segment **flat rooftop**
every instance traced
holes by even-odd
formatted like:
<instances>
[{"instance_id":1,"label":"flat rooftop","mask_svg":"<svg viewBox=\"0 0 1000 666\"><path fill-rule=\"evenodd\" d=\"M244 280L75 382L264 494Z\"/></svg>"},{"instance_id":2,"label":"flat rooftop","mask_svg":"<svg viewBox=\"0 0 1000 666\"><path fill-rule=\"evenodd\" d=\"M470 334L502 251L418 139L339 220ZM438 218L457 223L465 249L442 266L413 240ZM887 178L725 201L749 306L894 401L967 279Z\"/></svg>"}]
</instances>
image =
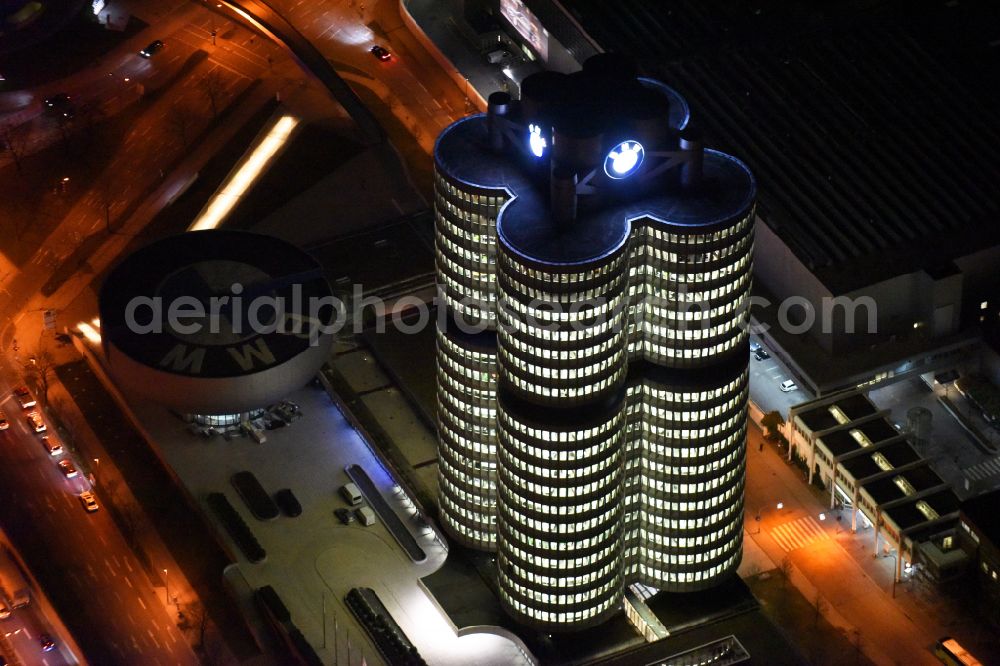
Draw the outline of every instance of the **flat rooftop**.
<instances>
[{"instance_id":1,"label":"flat rooftop","mask_svg":"<svg viewBox=\"0 0 1000 666\"><path fill-rule=\"evenodd\" d=\"M855 424L822 436L820 440L835 457L848 453L863 447L852 434L852 430L859 430L873 445L899 435L897 431L883 419L875 419L861 424Z\"/></svg>"},{"instance_id":2,"label":"flat rooftop","mask_svg":"<svg viewBox=\"0 0 1000 666\"><path fill-rule=\"evenodd\" d=\"M994 543L1000 545L1000 490L995 490L963 502L961 506L961 512L965 521L974 525Z\"/></svg>"},{"instance_id":3,"label":"flat rooftop","mask_svg":"<svg viewBox=\"0 0 1000 666\"><path fill-rule=\"evenodd\" d=\"M873 450L866 454L859 455L841 463L844 470L857 480L864 479L884 471L875 461L874 454L879 454L895 469L920 460L920 456L907 441L901 440L878 450Z\"/></svg>"},{"instance_id":4,"label":"flat rooftop","mask_svg":"<svg viewBox=\"0 0 1000 666\"><path fill-rule=\"evenodd\" d=\"M958 511L960 502L951 490L943 490L925 497L884 511L885 514L903 530L928 522L929 518L917 508L917 502L925 502L940 518Z\"/></svg>"},{"instance_id":5,"label":"flat rooftop","mask_svg":"<svg viewBox=\"0 0 1000 666\"><path fill-rule=\"evenodd\" d=\"M945 483L928 465L920 466L892 476L883 478L864 485L863 488L875 501L879 505L909 497L900 485L907 482L913 489L915 494Z\"/></svg>"},{"instance_id":6,"label":"flat rooftop","mask_svg":"<svg viewBox=\"0 0 1000 666\"><path fill-rule=\"evenodd\" d=\"M632 220L649 217L676 226L703 226L739 218L749 212L756 190L753 178L742 162L731 156L707 149L704 156L704 181L699 187L688 190L680 189L639 197L630 202L608 205L589 211L581 207L579 216L570 228L560 228L553 222L548 205L548 182L536 179L521 163L519 155L512 148L498 154L491 151L488 142L486 116L481 114L457 121L441 134L434 150L439 170L461 179L469 185L498 190L505 189L514 196L514 201L507 205L497 220L497 232L507 245L527 259L553 264L574 264L601 259L619 248L628 240Z\"/></svg>"},{"instance_id":7,"label":"flat rooftop","mask_svg":"<svg viewBox=\"0 0 1000 666\"><path fill-rule=\"evenodd\" d=\"M846 418L848 423L876 414L878 411L862 393L852 393L844 396L831 403L818 406L814 408L800 412L797 415L812 432L817 432L833 428L842 424L833 414L838 409Z\"/></svg>"},{"instance_id":8,"label":"flat rooftop","mask_svg":"<svg viewBox=\"0 0 1000 666\"><path fill-rule=\"evenodd\" d=\"M998 172L1000 98L988 92L1000 88L1000 64L990 43L997 39L1000 5L982 0L947 3L891 3L878 0L848 0L819 7L804 0L775 3L742 3L735 0L577 0L566 7L604 48L636 56L646 71L676 88L690 103L695 121L703 125L709 143L745 159L760 183L759 212L764 220L835 295L891 277L923 269L936 276L954 270L953 259L1000 242L1000 188L995 188Z\"/></svg>"}]
</instances>

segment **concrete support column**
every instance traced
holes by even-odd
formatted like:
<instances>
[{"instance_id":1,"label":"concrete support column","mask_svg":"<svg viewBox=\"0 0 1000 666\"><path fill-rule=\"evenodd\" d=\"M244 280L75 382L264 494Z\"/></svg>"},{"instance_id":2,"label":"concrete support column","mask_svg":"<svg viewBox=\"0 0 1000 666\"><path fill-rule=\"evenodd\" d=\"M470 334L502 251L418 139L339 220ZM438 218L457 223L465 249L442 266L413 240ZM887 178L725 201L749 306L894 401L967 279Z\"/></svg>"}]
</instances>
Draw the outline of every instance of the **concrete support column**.
<instances>
[{"instance_id":1,"label":"concrete support column","mask_svg":"<svg viewBox=\"0 0 1000 666\"><path fill-rule=\"evenodd\" d=\"M836 500L836 492L837 470L837 465L835 460L831 472L830 506L831 510L835 508Z\"/></svg>"},{"instance_id":2,"label":"concrete support column","mask_svg":"<svg viewBox=\"0 0 1000 666\"><path fill-rule=\"evenodd\" d=\"M814 439L811 443L811 446L809 454L809 460L808 464L809 468L808 473L808 482L811 486L813 480L815 466L816 454L816 447Z\"/></svg>"},{"instance_id":3,"label":"concrete support column","mask_svg":"<svg viewBox=\"0 0 1000 666\"><path fill-rule=\"evenodd\" d=\"M879 540L880 513L877 509L876 512L874 526L874 547L873 558L877 558L878 554Z\"/></svg>"},{"instance_id":4,"label":"concrete support column","mask_svg":"<svg viewBox=\"0 0 1000 666\"><path fill-rule=\"evenodd\" d=\"M857 483L855 480L855 490L853 494L852 501L852 525L851 529L852 533L856 533L857 529L858 495L857 487Z\"/></svg>"}]
</instances>

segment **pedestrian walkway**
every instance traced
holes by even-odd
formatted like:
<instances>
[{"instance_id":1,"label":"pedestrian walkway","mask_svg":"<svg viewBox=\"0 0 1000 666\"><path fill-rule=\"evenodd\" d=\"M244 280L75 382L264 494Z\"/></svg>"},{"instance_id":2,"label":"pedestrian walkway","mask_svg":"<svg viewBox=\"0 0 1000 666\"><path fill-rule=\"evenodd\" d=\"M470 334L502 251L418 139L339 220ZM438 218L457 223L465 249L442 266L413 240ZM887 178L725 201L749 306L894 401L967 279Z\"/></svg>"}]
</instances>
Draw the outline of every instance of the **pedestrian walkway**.
<instances>
[{"instance_id":1,"label":"pedestrian walkway","mask_svg":"<svg viewBox=\"0 0 1000 666\"><path fill-rule=\"evenodd\" d=\"M978 464L974 465L963 470L966 477L973 481L978 481L1000 474L1000 455Z\"/></svg>"},{"instance_id":2,"label":"pedestrian walkway","mask_svg":"<svg viewBox=\"0 0 1000 666\"><path fill-rule=\"evenodd\" d=\"M830 538L829 536L812 516L804 516L804 517L785 523L774 528L770 532L771 537L786 551L790 552L811 544L817 541Z\"/></svg>"}]
</instances>

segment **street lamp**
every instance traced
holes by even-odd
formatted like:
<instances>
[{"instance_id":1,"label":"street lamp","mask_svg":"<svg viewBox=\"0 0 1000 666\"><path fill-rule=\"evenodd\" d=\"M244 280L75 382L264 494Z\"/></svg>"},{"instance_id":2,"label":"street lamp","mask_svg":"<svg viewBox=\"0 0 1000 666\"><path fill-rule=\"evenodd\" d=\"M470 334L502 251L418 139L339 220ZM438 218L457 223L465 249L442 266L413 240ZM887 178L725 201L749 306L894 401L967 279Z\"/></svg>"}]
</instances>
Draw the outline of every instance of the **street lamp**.
<instances>
[{"instance_id":1,"label":"street lamp","mask_svg":"<svg viewBox=\"0 0 1000 666\"><path fill-rule=\"evenodd\" d=\"M162 569L164 576L165 590L166 602L168 606L170 599L169 594L169 586L168 571L165 567L164 569Z\"/></svg>"},{"instance_id":2,"label":"street lamp","mask_svg":"<svg viewBox=\"0 0 1000 666\"><path fill-rule=\"evenodd\" d=\"M783 502L778 501L776 505L777 510L779 510L783 509Z\"/></svg>"}]
</instances>

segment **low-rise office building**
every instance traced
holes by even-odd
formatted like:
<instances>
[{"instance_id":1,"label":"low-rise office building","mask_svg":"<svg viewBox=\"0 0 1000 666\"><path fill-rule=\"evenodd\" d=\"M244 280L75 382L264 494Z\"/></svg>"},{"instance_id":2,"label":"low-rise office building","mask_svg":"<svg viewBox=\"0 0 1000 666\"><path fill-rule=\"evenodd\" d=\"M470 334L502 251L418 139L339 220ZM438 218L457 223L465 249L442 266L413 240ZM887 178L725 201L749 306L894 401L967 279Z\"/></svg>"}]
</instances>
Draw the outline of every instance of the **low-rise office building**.
<instances>
[{"instance_id":1,"label":"low-rise office building","mask_svg":"<svg viewBox=\"0 0 1000 666\"><path fill-rule=\"evenodd\" d=\"M856 532L860 520L863 527L874 526L873 553L897 551L896 576L898 581L903 565L920 561L934 577L946 577L958 569L964 560L953 537L958 517L959 498L910 443L907 435L900 432L889 419L887 411L878 409L862 391L855 391L828 397L823 397L792 408L786 427L790 458L797 455L808 466L810 483L818 480L830 491L830 508L842 506L851 508L851 530Z\"/></svg>"},{"instance_id":2,"label":"low-rise office building","mask_svg":"<svg viewBox=\"0 0 1000 666\"><path fill-rule=\"evenodd\" d=\"M991 594L1000 598L1000 489L963 502L960 508L960 526L959 535L962 546L970 555L974 563L980 585Z\"/></svg>"}]
</instances>

